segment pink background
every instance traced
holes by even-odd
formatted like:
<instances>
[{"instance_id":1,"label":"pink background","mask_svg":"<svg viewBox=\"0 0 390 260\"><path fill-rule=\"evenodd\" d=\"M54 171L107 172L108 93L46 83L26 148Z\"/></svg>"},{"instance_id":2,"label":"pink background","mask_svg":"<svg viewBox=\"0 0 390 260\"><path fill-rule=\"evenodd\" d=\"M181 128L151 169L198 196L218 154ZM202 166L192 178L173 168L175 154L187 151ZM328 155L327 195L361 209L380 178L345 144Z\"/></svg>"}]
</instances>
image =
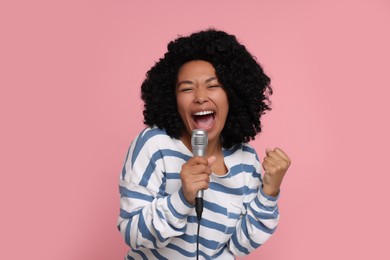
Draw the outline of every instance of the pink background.
<instances>
[{"instance_id":1,"label":"pink background","mask_svg":"<svg viewBox=\"0 0 390 260\"><path fill-rule=\"evenodd\" d=\"M259 60L271 77L274 90L273 109L264 119L264 131L253 144L262 158L266 147L281 146L294 161L283 184L280 203L281 219L280 226L270 241L245 259L318 259L390 259L389 240L389 173L390 21L390 2L385 0L347 1L247 1L155 1L13 1L1 0L0 5L0 132L1 172L0 191L1 218L0 225L0 259L102 259L122 259L127 249L116 227L119 204L117 181L128 146L137 133L143 128L140 86L146 72L165 52L167 43L179 34L185 35L212 26L235 34Z\"/></svg>"}]
</instances>

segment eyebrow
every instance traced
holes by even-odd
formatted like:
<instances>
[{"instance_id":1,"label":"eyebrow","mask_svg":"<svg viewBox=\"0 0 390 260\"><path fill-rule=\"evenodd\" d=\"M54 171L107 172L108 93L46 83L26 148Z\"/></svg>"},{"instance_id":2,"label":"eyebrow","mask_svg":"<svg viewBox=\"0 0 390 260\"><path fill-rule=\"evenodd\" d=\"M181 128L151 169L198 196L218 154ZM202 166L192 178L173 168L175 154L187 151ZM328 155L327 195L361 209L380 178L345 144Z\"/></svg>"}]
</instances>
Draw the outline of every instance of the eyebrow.
<instances>
[{"instance_id":1,"label":"eyebrow","mask_svg":"<svg viewBox=\"0 0 390 260\"><path fill-rule=\"evenodd\" d=\"M177 85L176 87L178 87L182 84L193 84L193 82L189 80L182 80L184 81L180 81ZM207 83L208 83L214 80L218 80L219 79L215 76L209 78L204 82Z\"/></svg>"},{"instance_id":2,"label":"eyebrow","mask_svg":"<svg viewBox=\"0 0 390 260\"><path fill-rule=\"evenodd\" d=\"M214 80L217 80L217 77L213 76L215 77L212 77L206 80L205 83L208 83Z\"/></svg>"}]
</instances>

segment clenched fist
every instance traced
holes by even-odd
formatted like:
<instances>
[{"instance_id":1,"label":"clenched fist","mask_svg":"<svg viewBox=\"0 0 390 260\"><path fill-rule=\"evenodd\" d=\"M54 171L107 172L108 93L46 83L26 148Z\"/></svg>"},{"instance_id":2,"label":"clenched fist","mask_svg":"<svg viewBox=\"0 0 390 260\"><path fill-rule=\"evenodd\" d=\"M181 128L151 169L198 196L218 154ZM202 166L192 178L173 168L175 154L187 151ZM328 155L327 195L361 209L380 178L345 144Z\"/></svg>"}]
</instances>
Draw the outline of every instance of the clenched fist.
<instances>
[{"instance_id":1,"label":"clenched fist","mask_svg":"<svg viewBox=\"0 0 390 260\"><path fill-rule=\"evenodd\" d=\"M266 155L263 161L262 165L265 171L263 178L263 192L268 195L275 197L278 195L281 184L284 177L291 163L291 161L287 155L279 148L275 148L274 150L268 149L266 151Z\"/></svg>"}]
</instances>

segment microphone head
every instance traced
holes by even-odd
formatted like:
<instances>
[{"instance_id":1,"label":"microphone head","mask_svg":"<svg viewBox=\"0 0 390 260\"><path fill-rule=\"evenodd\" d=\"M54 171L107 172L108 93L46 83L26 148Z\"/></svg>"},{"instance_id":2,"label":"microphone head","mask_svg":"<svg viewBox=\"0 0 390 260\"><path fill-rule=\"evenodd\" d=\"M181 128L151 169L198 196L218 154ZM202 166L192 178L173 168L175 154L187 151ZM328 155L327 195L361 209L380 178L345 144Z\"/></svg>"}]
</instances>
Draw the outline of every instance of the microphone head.
<instances>
[{"instance_id":1,"label":"microphone head","mask_svg":"<svg viewBox=\"0 0 390 260\"><path fill-rule=\"evenodd\" d=\"M192 131L191 142L193 152L194 156L205 156L207 147L208 141L207 131L206 131L202 129L196 129Z\"/></svg>"}]
</instances>

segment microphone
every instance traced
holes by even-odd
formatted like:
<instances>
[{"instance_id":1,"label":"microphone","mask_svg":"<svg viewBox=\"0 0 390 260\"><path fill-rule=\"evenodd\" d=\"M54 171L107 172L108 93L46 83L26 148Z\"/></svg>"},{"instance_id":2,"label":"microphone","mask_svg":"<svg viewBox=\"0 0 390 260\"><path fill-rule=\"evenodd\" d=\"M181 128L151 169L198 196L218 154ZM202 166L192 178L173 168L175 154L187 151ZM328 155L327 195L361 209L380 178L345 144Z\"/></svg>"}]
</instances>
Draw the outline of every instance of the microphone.
<instances>
[{"instance_id":1,"label":"microphone","mask_svg":"<svg viewBox=\"0 0 390 260\"><path fill-rule=\"evenodd\" d=\"M196 129L192 131L191 141L192 149L194 156L205 156L208 143L208 140L207 131L206 131L202 129ZM200 221L202 215L203 209L203 195L204 191L203 190L199 190L196 195L195 202L195 207L198 221Z\"/></svg>"}]
</instances>

